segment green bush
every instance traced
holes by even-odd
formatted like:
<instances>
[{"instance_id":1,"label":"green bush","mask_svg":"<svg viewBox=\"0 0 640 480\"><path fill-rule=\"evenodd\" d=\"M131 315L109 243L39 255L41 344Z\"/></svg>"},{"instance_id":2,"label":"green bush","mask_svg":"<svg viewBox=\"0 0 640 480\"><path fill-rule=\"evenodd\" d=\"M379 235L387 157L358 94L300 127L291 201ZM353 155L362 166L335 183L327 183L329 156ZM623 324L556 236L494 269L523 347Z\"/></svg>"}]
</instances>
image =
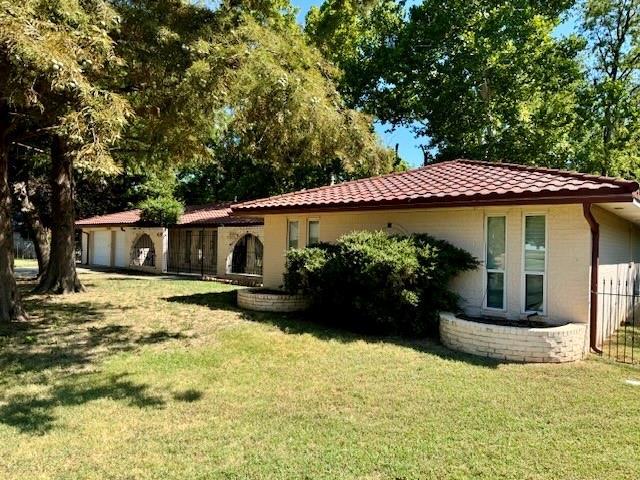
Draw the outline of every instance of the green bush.
<instances>
[{"instance_id":1,"label":"green bush","mask_svg":"<svg viewBox=\"0 0 640 480\"><path fill-rule=\"evenodd\" d=\"M184 212L184 207L182 203L171 197L158 197L154 198L150 198L142 202L138 207L142 210L141 219L146 222L156 225L166 226L176 224L181 216Z\"/></svg>"},{"instance_id":2,"label":"green bush","mask_svg":"<svg viewBox=\"0 0 640 480\"><path fill-rule=\"evenodd\" d=\"M467 252L441 240L437 240L427 235L389 236L383 232L361 231L342 236L334 246L326 244L288 252L284 287L290 292L300 292L310 295L313 301L313 311L317 317L356 331L377 334L423 335L434 332L437 325L439 311L456 309L457 297L448 287L450 281L461 272L477 268L478 261Z\"/></svg>"}]
</instances>

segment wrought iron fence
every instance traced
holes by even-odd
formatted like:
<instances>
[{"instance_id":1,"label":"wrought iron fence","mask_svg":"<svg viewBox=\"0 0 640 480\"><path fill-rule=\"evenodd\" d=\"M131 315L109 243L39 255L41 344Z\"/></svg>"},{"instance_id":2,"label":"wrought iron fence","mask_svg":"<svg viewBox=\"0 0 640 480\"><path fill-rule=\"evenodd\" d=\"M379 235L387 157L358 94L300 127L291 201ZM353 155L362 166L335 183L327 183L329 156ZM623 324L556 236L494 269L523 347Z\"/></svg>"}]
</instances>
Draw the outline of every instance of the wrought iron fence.
<instances>
[{"instance_id":1,"label":"wrought iron fence","mask_svg":"<svg viewBox=\"0 0 640 480\"><path fill-rule=\"evenodd\" d=\"M635 280L628 281L612 280L603 280L599 286L598 297L598 319L597 342L602 356L620 362L632 364L640 364L640 283Z\"/></svg>"},{"instance_id":2,"label":"wrought iron fence","mask_svg":"<svg viewBox=\"0 0 640 480\"><path fill-rule=\"evenodd\" d=\"M216 229L201 229L197 230L179 229L169 229L168 249L167 254L167 271L171 273L184 274L212 275L217 275L217 255L218 247L217 242L218 238Z\"/></svg>"}]
</instances>

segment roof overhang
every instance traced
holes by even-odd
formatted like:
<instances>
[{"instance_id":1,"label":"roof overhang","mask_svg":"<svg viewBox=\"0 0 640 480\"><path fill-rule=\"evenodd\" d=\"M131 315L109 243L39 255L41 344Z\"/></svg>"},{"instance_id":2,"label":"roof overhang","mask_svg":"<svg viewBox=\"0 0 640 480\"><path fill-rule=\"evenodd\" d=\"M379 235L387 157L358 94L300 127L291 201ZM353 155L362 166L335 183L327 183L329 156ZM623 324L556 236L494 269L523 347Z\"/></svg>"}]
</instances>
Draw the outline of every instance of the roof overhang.
<instances>
[{"instance_id":1,"label":"roof overhang","mask_svg":"<svg viewBox=\"0 0 640 480\"><path fill-rule=\"evenodd\" d=\"M615 215L631 222L637 225L640 225L640 200L637 198L633 198L629 201L625 202L612 202L596 203L596 205L609 212Z\"/></svg>"},{"instance_id":2,"label":"roof overhang","mask_svg":"<svg viewBox=\"0 0 640 480\"><path fill-rule=\"evenodd\" d=\"M395 201L370 203L360 202L332 204L312 204L299 206L251 208L232 208L232 216L262 216L276 214L309 213L329 213L338 211L408 209L454 208L469 207L482 207L511 205L515 206L522 205L547 205L591 203L601 205L622 205L635 203L639 205L635 192L621 193L593 195L573 195L565 196L551 195L547 196L539 195L528 197L498 196L490 198L474 198L460 199L460 197L446 198L437 198L426 201L413 200L409 201Z\"/></svg>"}]
</instances>

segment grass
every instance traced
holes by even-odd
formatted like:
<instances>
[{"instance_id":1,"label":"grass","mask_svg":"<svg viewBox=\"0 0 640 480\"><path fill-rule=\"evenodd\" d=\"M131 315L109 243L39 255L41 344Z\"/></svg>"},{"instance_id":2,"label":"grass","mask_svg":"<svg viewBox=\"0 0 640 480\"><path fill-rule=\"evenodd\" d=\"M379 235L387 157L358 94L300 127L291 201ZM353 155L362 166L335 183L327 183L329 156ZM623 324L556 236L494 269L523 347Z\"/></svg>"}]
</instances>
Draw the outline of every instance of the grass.
<instances>
[{"instance_id":1,"label":"grass","mask_svg":"<svg viewBox=\"0 0 640 480\"><path fill-rule=\"evenodd\" d=\"M302 318L244 313L234 307L234 287L208 282L129 278L117 274L83 274L89 293L65 297L25 296L32 322L5 331L0 338L0 479L157 479L336 478L347 479L490 478L531 479L640 478L640 388L624 383L629 378L640 378L639 369L594 358L574 365L510 365L453 353L435 343L361 337L311 324Z\"/></svg>"},{"instance_id":2,"label":"grass","mask_svg":"<svg viewBox=\"0 0 640 480\"><path fill-rule=\"evenodd\" d=\"M18 268L37 268L38 265L36 260L34 259L25 259L15 258L14 261L14 266Z\"/></svg>"},{"instance_id":3,"label":"grass","mask_svg":"<svg viewBox=\"0 0 640 480\"><path fill-rule=\"evenodd\" d=\"M632 364L640 364L640 326L637 319L634 325L631 321L620 326L617 331L612 334L604 343L602 347L603 357L621 362Z\"/></svg>"}]
</instances>

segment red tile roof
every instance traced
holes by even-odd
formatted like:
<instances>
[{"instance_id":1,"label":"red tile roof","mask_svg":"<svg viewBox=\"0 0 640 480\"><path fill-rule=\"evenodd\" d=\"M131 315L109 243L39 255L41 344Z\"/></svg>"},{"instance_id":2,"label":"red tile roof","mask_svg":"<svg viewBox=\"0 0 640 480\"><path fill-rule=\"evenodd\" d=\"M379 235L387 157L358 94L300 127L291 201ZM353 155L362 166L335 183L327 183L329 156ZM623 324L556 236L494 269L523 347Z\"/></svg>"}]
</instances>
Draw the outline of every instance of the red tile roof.
<instances>
[{"instance_id":1,"label":"red tile roof","mask_svg":"<svg viewBox=\"0 0 640 480\"><path fill-rule=\"evenodd\" d=\"M178 225L191 226L248 225L257 225L262 224L262 220L248 217L235 217L230 215L231 213L230 203L219 203L207 205L186 207L184 213L178 221ZM98 216L76 221L76 227L104 226L121 226L132 225L130 226L142 225L140 208L134 210L119 212Z\"/></svg>"},{"instance_id":2,"label":"red tile roof","mask_svg":"<svg viewBox=\"0 0 640 480\"><path fill-rule=\"evenodd\" d=\"M231 206L234 213L242 214L278 211L372 208L412 206L449 206L491 204L560 202L573 203L625 194L629 200L638 189L638 182L560 170L524 166L515 164L474 161L461 159L433 164L417 169L285 194L238 204Z\"/></svg>"}]
</instances>

